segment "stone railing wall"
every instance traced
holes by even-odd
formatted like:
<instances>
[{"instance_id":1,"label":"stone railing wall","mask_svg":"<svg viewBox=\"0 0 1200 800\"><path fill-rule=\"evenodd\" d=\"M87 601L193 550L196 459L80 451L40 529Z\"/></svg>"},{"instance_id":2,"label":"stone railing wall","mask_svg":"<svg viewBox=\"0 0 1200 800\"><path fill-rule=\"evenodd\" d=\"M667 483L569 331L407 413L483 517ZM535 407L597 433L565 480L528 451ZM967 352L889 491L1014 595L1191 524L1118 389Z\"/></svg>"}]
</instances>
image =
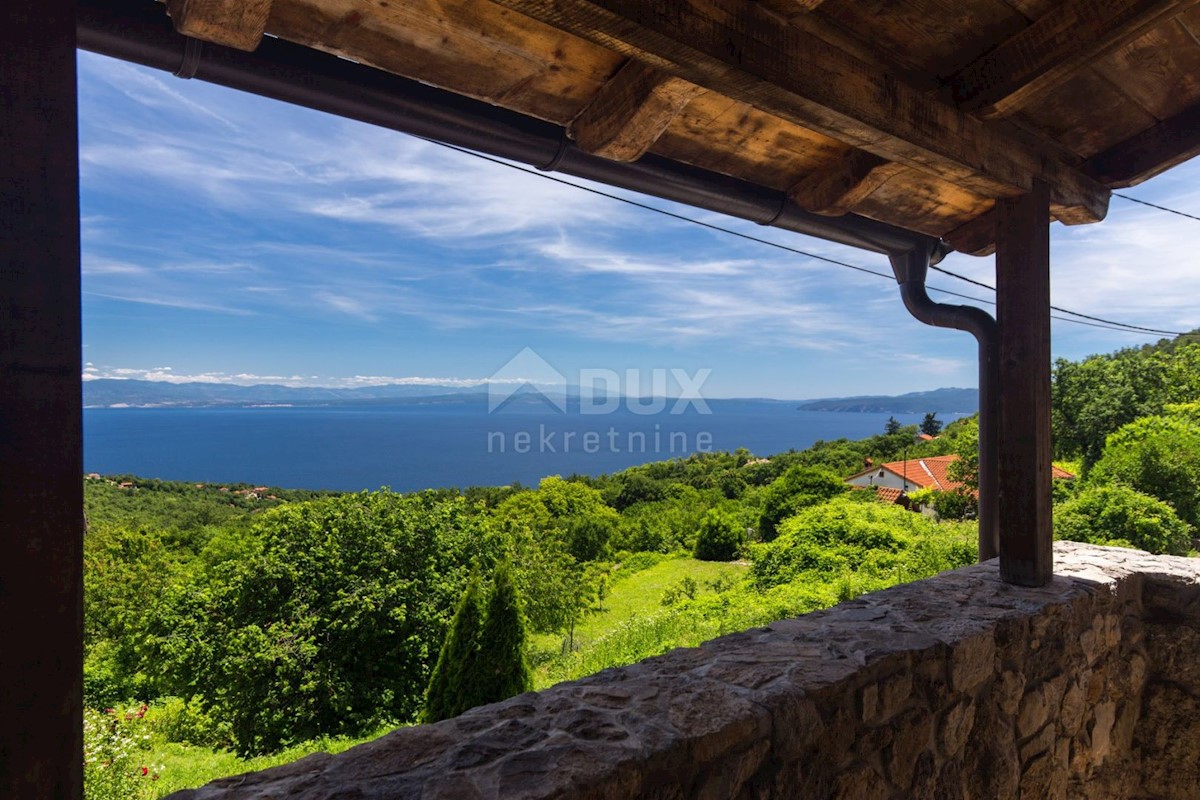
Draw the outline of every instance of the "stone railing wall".
<instances>
[{"instance_id":1,"label":"stone railing wall","mask_svg":"<svg viewBox=\"0 0 1200 800\"><path fill-rule=\"evenodd\" d=\"M315 800L526 798L827 798L841 800L908 798L1197 798L1200 790L1200 560L1152 556L1136 551L1058 543L1054 582L1037 590L1003 584L994 561L859 598L831 609L781 622L469 712L451 721L400 730L336 756L315 755L286 766L221 781L171 796L177 800L244 800L288 797Z\"/></svg>"}]
</instances>

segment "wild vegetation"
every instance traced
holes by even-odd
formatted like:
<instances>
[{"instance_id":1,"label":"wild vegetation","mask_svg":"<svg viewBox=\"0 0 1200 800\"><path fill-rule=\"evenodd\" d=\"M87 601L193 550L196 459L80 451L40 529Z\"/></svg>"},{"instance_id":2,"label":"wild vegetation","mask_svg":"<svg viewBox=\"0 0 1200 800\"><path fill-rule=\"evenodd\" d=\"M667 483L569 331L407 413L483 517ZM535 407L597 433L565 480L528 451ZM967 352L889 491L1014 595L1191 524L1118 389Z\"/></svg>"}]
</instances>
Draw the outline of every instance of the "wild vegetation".
<instances>
[{"instance_id":1,"label":"wild vegetation","mask_svg":"<svg viewBox=\"0 0 1200 800\"><path fill-rule=\"evenodd\" d=\"M289 759L311 749L338 749L394 726L443 719L477 705L822 607L874 590L974 562L976 555L972 494L977 425L968 418L946 425L932 441L897 423L869 439L830 441L764 458L742 450L646 464L611 475L548 477L537 486L340 494L163 482L123 476L87 479L85 675L88 797L153 797L221 775ZM1192 551L1200 510L1200 342L1172 343L1055 365L1056 452L1080 478L1056 485L1056 534L1065 538L1182 554ZM916 514L842 481L871 463L958 452L963 492L917 494L937 515Z\"/></svg>"}]
</instances>

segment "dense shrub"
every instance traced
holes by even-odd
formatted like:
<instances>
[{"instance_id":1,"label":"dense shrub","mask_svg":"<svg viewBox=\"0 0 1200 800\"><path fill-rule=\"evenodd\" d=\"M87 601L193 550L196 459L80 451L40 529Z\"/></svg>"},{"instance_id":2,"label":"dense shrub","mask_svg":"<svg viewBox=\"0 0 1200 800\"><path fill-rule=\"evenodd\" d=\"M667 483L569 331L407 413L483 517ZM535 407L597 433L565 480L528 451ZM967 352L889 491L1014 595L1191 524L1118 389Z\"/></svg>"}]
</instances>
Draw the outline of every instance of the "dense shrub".
<instances>
[{"instance_id":1,"label":"dense shrub","mask_svg":"<svg viewBox=\"0 0 1200 800\"><path fill-rule=\"evenodd\" d=\"M758 520L759 536L764 541L771 541L778 533L778 526L781 521L804 508L821 503L848 490L847 486L837 475L817 468L796 466L789 469L766 488L763 499L763 506Z\"/></svg>"},{"instance_id":2,"label":"dense shrub","mask_svg":"<svg viewBox=\"0 0 1200 800\"><path fill-rule=\"evenodd\" d=\"M696 559L710 561L730 561L737 558L744 537L739 522L731 516L716 509L710 509L699 526L694 553Z\"/></svg>"},{"instance_id":3,"label":"dense shrub","mask_svg":"<svg viewBox=\"0 0 1200 800\"><path fill-rule=\"evenodd\" d=\"M1181 518L1193 526L1200 526L1200 426L1181 414L1174 416L1154 416L1140 418L1124 426L1108 437L1101 457L1089 473L1088 480L1092 485L1122 483L1170 504Z\"/></svg>"},{"instance_id":4,"label":"dense shrub","mask_svg":"<svg viewBox=\"0 0 1200 800\"><path fill-rule=\"evenodd\" d=\"M245 754L266 752L321 735L358 734L388 721L411 721L419 710L432 666L473 560L494 558L494 543L463 500L375 491L290 505L267 512L257 526L263 553L253 561L212 576L208 586L180 586L173 617L161 619L157 645L161 666L167 668L179 696L201 695L210 711L229 720L238 752Z\"/></svg>"},{"instance_id":5,"label":"dense shrub","mask_svg":"<svg viewBox=\"0 0 1200 800\"><path fill-rule=\"evenodd\" d=\"M1171 507L1162 501L1122 485L1093 485L1084 489L1074 498L1055 507L1054 528L1056 537L1065 540L1136 547L1153 553L1186 554L1190 545L1190 534L1187 524L1180 520Z\"/></svg>"},{"instance_id":6,"label":"dense shrub","mask_svg":"<svg viewBox=\"0 0 1200 800\"><path fill-rule=\"evenodd\" d=\"M781 524L779 537L769 543L751 546L751 582L760 589L782 585L807 576L814 582L822 582L850 572L860 572L865 576L887 577L890 582L916 579L975 562L977 551L973 538L974 526L935 522L897 506L862 500L856 497L842 497L803 511Z\"/></svg>"},{"instance_id":7,"label":"dense shrub","mask_svg":"<svg viewBox=\"0 0 1200 800\"><path fill-rule=\"evenodd\" d=\"M931 494L930 501L931 506L940 519L947 520L959 520L977 517L978 503L976 497L968 490L964 488L946 491L936 491Z\"/></svg>"}]
</instances>

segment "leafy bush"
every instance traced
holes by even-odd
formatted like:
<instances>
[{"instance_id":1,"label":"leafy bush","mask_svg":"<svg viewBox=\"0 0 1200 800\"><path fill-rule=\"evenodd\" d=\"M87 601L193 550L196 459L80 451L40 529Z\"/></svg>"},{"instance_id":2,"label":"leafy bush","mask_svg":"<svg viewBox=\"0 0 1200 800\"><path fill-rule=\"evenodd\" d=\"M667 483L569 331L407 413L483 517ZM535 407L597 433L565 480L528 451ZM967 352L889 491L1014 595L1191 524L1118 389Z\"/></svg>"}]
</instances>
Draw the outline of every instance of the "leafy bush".
<instances>
[{"instance_id":1,"label":"leafy bush","mask_svg":"<svg viewBox=\"0 0 1200 800\"><path fill-rule=\"evenodd\" d=\"M109 708L103 711L88 708L84 710L83 727L84 753L84 787L86 800L147 800L156 796L154 784L159 778L159 767L148 763L150 739L149 725L144 718L147 710L145 705L126 709Z\"/></svg>"},{"instance_id":2,"label":"leafy bush","mask_svg":"<svg viewBox=\"0 0 1200 800\"><path fill-rule=\"evenodd\" d=\"M682 600L690 600L695 598L698 586L695 580L690 576L686 576L676 584L668 588L664 593L661 602L662 605L667 607L674 606Z\"/></svg>"},{"instance_id":3,"label":"leafy bush","mask_svg":"<svg viewBox=\"0 0 1200 800\"><path fill-rule=\"evenodd\" d=\"M1122 483L1170 504L1181 518L1193 526L1200 526L1200 425L1190 421L1186 415L1154 416L1140 418L1124 426L1108 437L1101 457L1088 475L1089 484Z\"/></svg>"},{"instance_id":4,"label":"leafy bush","mask_svg":"<svg viewBox=\"0 0 1200 800\"><path fill-rule=\"evenodd\" d=\"M934 491L930 499L931 506L940 519L947 520L960 520L977 517L978 509L977 498L969 491L965 489L956 489L947 491Z\"/></svg>"},{"instance_id":5,"label":"leafy bush","mask_svg":"<svg viewBox=\"0 0 1200 800\"><path fill-rule=\"evenodd\" d=\"M750 580L761 590L799 580L803 576L814 582L826 582L851 571L880 578L886 583L925 577L974 562L977 554L971 535L975 526L938 523L894 505L861 501L855 497L842 497L803 511L782 523L780 536L772 542L752 546Z\"/></svg>"},{"instance_id":6,"label":"leafy bush","mask_svg":"<svg viewBox=\"0 0 1200 800\"><path fill-rule=\"evenodd\" d=\"M650 568L667 559L671 556L656 552L639 552L631 554L628 558L620 561L620 574L625 575L629 575Z\"/></svg>"},{"instance_id":7,"label":"leafy bush","mask_svg":"<svg viewBox=\"0 0 1200 800\"><path fill-rule=\"evenodd\" d=\"M229 720L238 752L245 754L266 752L321 735L355 735L389 721L412 721L420 707L432 665L473 560L494 560L495 543L461 498L441 499L425 494L402 496L382 490L284 506L265 513L256 529L263 543L260 557L211 575L208 586L178 586L172 616L161 618L155 644L177 695L201 695L208 712Z\"/></svg>"},{"instance_id":8,"label":"leafy bush","mask_svg":"<svg viewBox=\"0 0 1200 800\"><path fill-rule=\"evenodd\" d=\"M731 561L737 557L743 538L741 527L733 517L716 509L710 509L701 523L698 531L694 554L695 559L710 561Z\"/></svg>"},{"instance_id":9,"label":"leafy bush","mask_svg":"<svg viewBox=\"0 0 1200 800\"><path fill-rule=\"evenodd\" d=\"M1186 554L1190 545L1190 530L1167 503L1122 485L1092 485L1084 489L1074 498L1056 507L1054 517L1055 536L1061 539L1098 544L1128 545L1155 553Z\"/></svg>"},{"instance_id":10,"label":"leafy bush","mask_svg":"<svg viewBox=\"0 0 1200 800\"><path fill-rule=\"evenodd\" d=\"M177 697L168 697L151 707L148 715L154 731L168 742L222 749L231 747L233 743L232 732L227 721L214 717L206 711L200 698L194 697L189 700Z\"/></svg>"},{"instance_id":11,"label":"leafy bush","mask_svg":"<svg viewBox=\"0 0 1200 800\"><path fill-rule=\"evenodd\" d=\"M848 487L837 475L817 468L796 466L791 468L768 486L764 494L762 510L758 521L759 535L763 541L771 541L778 533L778 523L804 508L819 504L837 495L848 491Z\"/></svg>"}]
</instances>

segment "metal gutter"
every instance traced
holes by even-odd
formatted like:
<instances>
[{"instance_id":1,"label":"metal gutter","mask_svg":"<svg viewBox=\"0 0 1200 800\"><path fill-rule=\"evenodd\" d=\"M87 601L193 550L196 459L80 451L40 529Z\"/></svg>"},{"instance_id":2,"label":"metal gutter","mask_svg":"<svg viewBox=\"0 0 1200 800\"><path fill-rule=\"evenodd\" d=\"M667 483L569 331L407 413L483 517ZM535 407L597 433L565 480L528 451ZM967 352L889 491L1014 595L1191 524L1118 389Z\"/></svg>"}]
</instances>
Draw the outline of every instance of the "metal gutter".
<instances>
[{"instance_id":1,"label":"metal gutter","mask_svg":"<svg viewBox=\"0 0 1200 800\"><path fill-rule=\"evenodd\" d=\"M984 310L973 306L935 303L928 295L925 284L932 253L929 249L921 247L903 254L893 254L890 259L904 305L915 318L928 325L966 331L974 336L978 344L979 398L979 513L979 560L984 561L999 556L998 505L998 486L995 466L998 440L996 422L998 329L996 320Z\"/></svg>"},{"instance_id":2,"label":"metal gutter","mask_svg":"<svg viewBox=\"0 0 1200 800\"><path fill-rule=\"evenodd\" d=\"M283 40L267 37L252 54L202 42L175 33L162 4L151 0L78 0L78 47L89 51L383 127L561 173L884 254L929 247L939 260L949 248L937 239L857 215L826 217L806 212L789 200L784 192L650 154L631 164L612 161L580 151L559 126Z\"/></svg>"}]
</instances>

